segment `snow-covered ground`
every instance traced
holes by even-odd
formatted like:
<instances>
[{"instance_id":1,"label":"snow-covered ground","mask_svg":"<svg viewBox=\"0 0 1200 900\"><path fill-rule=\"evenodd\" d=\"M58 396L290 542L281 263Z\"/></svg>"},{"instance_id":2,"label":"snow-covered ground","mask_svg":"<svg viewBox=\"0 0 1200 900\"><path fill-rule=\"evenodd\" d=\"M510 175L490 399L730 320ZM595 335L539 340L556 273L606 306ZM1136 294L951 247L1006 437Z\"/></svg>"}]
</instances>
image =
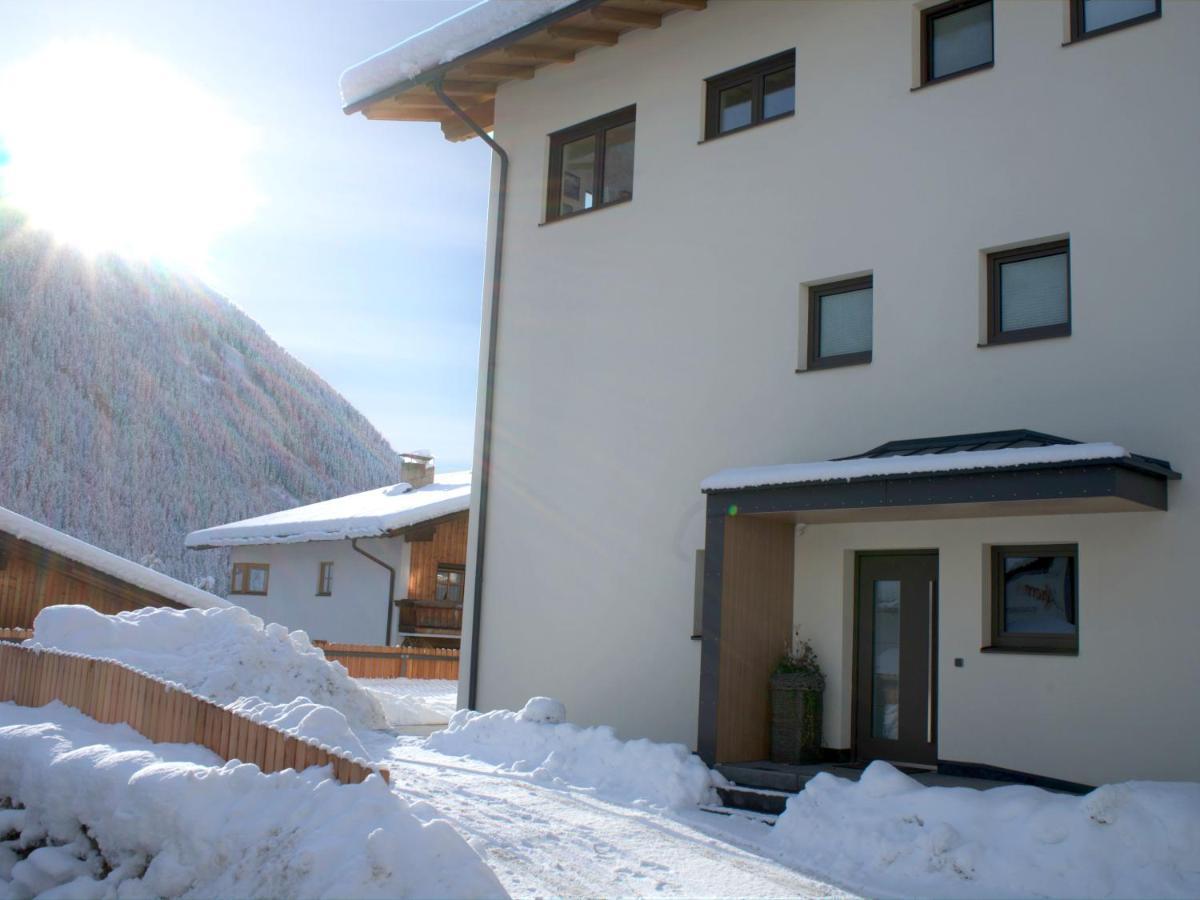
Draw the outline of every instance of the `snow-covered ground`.
<instances>
[{"instance_id":1,"label":"snow-covered ground","mask_svg":"<svg viewBox=\"0 0 1200 900\"><path fill-rule=\"evenodd\" d=\"M381 705L390 727L396 728L408 726L445 725L457 707L457 682L453 680L396 678L356 678L356 682L366 689Z\"/></svg>"}]
</instances>

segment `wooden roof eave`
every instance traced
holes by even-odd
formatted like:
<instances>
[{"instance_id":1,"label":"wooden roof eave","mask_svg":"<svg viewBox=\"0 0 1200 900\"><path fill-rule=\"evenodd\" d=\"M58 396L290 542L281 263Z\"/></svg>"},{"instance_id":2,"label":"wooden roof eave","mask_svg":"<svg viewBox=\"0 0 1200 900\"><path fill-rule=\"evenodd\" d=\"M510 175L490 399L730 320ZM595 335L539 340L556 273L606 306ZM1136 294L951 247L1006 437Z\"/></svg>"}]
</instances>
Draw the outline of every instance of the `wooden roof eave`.
<instances>
[{"instance_id":1,"label":"wooden roof eave","mask_svg":"<svg viewBox=\"0 0 1200 900\"><path fill-rule=\"evenodd\" d=\"M580 0L436 67L346 106L343 111L348 115L360 112L372 120L439 122L446 140L459 141L473 137L476 133L445 107L431 86L440 79L448 96L486 131L494 125L494 98L500 86L510 81L531 79L539 68L558 63L569 64L580 50L615 45L623 33L642 28L658 28L664 16L683 9L703 10L708 0Z\"/></svg>"}]
</instances>

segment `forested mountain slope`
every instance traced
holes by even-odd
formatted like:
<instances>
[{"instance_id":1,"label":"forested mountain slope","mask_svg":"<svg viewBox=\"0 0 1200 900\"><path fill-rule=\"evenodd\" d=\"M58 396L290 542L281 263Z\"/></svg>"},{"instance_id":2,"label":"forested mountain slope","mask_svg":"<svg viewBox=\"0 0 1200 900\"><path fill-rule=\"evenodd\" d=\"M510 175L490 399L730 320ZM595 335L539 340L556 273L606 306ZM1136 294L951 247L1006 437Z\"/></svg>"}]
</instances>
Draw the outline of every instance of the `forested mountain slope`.
<instances>
[{"instance_id":1,"label":"forested mountain slope","mask_svg":"<svg viewBox=\"0 0 1200 900\"><path fill-rule=\"evenodd\" d=\"M400 460L376 429L336 391L273 342L252 319L199 282L150 266L109 257L92 262L21 226L16 216L0 212L0 504L135 561L156 554L164 571L189 582L213 574L218 592L227 590L226 556L221 551L185 552L182 538L191 530L400 481Z\"/></svg>"}]
</instances>

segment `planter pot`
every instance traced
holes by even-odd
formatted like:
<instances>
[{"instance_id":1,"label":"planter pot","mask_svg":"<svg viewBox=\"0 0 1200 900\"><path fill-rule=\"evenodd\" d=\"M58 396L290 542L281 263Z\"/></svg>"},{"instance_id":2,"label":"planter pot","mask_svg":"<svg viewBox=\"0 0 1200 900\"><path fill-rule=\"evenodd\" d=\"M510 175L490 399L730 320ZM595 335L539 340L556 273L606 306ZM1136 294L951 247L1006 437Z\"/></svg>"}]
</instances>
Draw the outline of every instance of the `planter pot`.
<instances>
[{"instance_id":1,"label":"planter pot","mask_svg":"<svg viewBox=\"0 0 1200 900\"><path fill-rule=\"evenodd\" d=\"M822 675L802 673L773 674L770 684L772 717L771 740L771 757L773 762L792 764L813 763L821 761L821 750L824 679Z\"/></svg>"}]
</instances>

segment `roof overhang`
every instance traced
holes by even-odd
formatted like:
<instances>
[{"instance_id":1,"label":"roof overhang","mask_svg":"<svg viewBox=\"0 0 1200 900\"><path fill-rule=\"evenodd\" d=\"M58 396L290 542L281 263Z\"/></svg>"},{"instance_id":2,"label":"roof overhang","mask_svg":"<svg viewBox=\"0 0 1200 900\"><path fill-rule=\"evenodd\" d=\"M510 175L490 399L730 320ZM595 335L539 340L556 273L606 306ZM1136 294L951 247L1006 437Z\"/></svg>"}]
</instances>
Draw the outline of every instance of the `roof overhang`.
<instances>
[{"instance_id":1,"label":"roof overhang","mask_svg":"<svg viewBox=\"0 0 1200 900\"><path fill-rule=\"evenodd\" d=\"M1129 453L1102 455L1098 450L1093 458L964 467L963 452L953 453L956 465L936 471L938 454L955 445L935 443L902 455L887 455L890 444L862 456L830 462L880 462L880 468L901 467L915 459L925 471L872 474L849 478L742 485L719 483L705 488L711 511L722 514L765 515L807 523L820 523L1167 510L1169 482L1181 478L1165 461ZM931 439L936 442L971 440L993 444L998 435L1016 435L1029 456L1069 456L1073 447L1086 457L1087 449L1114 445L1085 445L1032 432L1009 432ZM804 466L790 467L802 477ZM1054 443L1028 444L1043 438ZM1014 459L1022 459L1018 451L1011 451ZM904 442L920 448L922 442Z\"/></svg>"},{"instance_id":2,"label":"roof overhang","mask_svg":"<svg viewBox=\"0 0 1200 900\"><path fill-rule=\"evenodd\" d=\"M421 68L417 74L401 79L354 100L349 98L342 109L348 115L361 112L366 118L377 120L439 122L446 140L462 141L476 134L445 106L431 87L440 79L444 92L486 131L494 125L494 99L500 86L510 81L532 79L539 68L570 63L582 50L616 45L622 35L634 30L659 28L665 16L683 10L703 11L708 0L576 0L492 39L479 42L445 60ZM347 76L389 71L390 56L401 60L417 41L436 46L438 32L460 17L455 17L347 71L342 80L345 87ZM461 15L471 15L476 8L470 8Z\"/></svg>"}]
</instances>

